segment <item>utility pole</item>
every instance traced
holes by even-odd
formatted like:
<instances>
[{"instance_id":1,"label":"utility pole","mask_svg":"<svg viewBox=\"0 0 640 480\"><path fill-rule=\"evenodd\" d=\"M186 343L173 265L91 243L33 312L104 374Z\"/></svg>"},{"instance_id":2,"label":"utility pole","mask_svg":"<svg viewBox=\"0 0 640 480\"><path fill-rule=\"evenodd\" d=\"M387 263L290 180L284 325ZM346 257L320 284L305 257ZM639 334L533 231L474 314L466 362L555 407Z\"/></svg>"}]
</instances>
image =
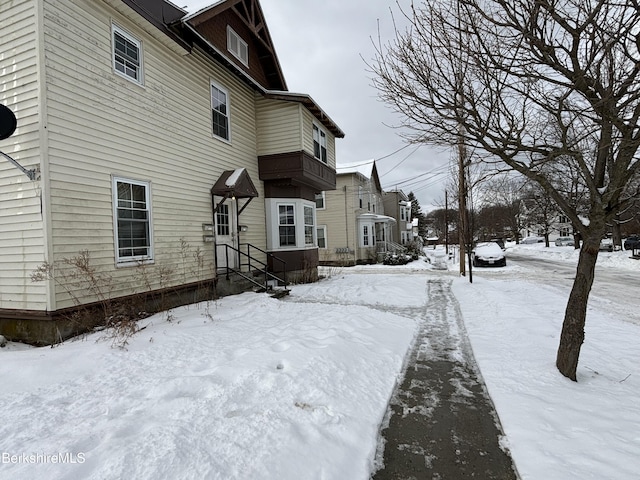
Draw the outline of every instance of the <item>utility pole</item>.
<instances>
[{"instance_id":1,"label":"utility pole","mask_svg":"<svg viewBox=\"0 0 640 480\"><path fill-rule=\"evenodd\" d=\"M445 250L448 257L449 254L448 233L448 193L445 189L445 209L444 213L445 235Z\"/></svg>"},{"instance_id":2,"label":"utility pole","mask_svg":"<svg viewBox=\"0 0 640 480\"><path fill-rule=\"evenodd\" d=\"M459 211L458 230L458 235L460 254L460 276L466 276L466 258L465 239L467 230L466 225L466 201L465 172L465 148L463 140L462 131L459 136L458 147L458 163L459 171L458 194ZM459 129L463 128L461 124Z\"/></svg>"}]
</instances>

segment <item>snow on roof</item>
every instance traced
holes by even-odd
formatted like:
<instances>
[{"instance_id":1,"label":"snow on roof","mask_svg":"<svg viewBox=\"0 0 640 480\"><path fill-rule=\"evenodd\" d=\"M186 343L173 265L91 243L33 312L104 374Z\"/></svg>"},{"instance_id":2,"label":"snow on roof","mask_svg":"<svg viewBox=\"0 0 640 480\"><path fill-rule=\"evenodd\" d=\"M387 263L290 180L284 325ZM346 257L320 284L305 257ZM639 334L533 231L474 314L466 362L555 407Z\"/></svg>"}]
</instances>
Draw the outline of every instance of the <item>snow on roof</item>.
<instances>
[{"instance_id":1,"label":"snow on roof","mask_svg":"<svg viewBox=\"0 0 640 480\"><path fill-rule=\"evenodd\" d=\"M238 168L228 177L225 183L227 187L234 187L243 172L244 172L245 168Z\"/></svg>"}]
</instances>

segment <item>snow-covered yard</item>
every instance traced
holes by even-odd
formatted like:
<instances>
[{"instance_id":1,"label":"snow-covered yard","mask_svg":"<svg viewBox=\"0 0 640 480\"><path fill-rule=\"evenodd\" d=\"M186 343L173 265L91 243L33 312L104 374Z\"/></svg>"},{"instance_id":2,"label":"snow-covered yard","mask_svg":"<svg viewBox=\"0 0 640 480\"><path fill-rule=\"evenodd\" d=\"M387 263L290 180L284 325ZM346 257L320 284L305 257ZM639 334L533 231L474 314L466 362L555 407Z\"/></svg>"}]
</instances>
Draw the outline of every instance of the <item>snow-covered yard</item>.
<instances>
[{"instance_id":1,"label":"snow-covered yard","mask_svg":"<svg viewBox=\"0 0 640 480\"><path fill-rule=\"evenodd\" d=\"M566 294L548 285L529 282L523 269L509 265L498 273L476 272L473 285L451 271L435 271L422 260L403 266L377 266L327 270L329 276L316 284L294 286L289 300L275 300L261 294L245 294L202 305L174 310L171 323L162 314L145 320L147 327L134 337L126 350L114 348L97 333L55 348L29 348L11 343L0 351L0 373L3 391L0 402L0 478L5 479L169 479L367 479L374 460L378 431L405 356L418 328L411 311L426 303L426 280L443 274L452 278L474 352L507 435L507 442L523 480L636 479L640 468L640 348L640 325L593 307L589 310L586 341L582 351L578 384L559 376L554 364ZM611 265L640 272L640 262L625 261L621 254ZM556 253L569 263L575 259L567 248Z\"/></svg>"}]
</instances>

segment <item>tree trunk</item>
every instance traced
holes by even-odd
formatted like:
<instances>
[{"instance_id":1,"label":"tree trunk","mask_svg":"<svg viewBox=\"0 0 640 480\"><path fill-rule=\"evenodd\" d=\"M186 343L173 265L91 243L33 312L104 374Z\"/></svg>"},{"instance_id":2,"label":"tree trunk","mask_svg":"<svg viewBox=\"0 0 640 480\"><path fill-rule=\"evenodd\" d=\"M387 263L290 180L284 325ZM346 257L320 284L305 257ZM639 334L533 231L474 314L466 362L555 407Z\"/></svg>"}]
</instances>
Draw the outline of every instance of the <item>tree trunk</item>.
<instances>
[{"instance_id":1,"label":"tree trunk","mask_svg":"<svg viewBox=\"0 0 640 480\"><path fill-rule=\"evenodd\" d=\"M588 299L593 282L601 235L596 234L585 237L580 253L574 282L566 308L559 346L557 354L556 365L561 373L575 382L580 349L584 340L584 330Z\"/></svg>"}]
</instances>

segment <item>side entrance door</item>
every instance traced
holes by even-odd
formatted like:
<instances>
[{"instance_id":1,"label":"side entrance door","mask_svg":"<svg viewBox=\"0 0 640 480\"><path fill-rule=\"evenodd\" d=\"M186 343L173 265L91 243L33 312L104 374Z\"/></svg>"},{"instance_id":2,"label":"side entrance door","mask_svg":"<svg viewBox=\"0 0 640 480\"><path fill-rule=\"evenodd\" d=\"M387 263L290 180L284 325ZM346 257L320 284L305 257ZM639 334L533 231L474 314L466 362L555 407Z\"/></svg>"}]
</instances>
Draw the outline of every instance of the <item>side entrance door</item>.
<instances>
[{"instance_id":1,"label":"side entrance door","mask_svg":"<svg viewBox=\"0 0 640 480\"><path fill-rule=\"evenodd\" d=\"M215 216L215 223L216 261L217 269L225 269L226 267L237 268L239 264L238 255L236 251L232 249L238 249L237 208L236 200L227 198L224 202L220 204L222 197L214 197L217 206L217 210ZM232 248L227 248L227 245Z\"/></svg>"}]
</instances>

